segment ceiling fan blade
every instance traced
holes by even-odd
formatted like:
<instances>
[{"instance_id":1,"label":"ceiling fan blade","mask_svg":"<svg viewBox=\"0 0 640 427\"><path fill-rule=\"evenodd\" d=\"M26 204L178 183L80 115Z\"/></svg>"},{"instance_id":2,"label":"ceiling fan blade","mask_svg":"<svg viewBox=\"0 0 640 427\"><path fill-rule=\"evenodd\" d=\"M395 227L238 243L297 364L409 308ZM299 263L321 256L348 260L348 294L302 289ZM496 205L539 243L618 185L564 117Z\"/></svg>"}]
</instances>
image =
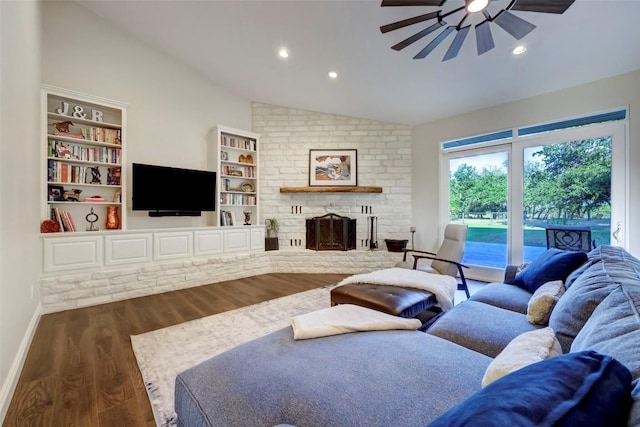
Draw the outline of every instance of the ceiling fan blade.
<instances>
[{"instance_id":1,"label":"ceiling fan blade","mask_svg":"<svg viewBox=\"0 0 640 427\"><path fill-rule=\"evenodd\" d=\"M573 4L575 0L516 0L515 4L510 8L511 10L520 11L539 12L546 13L562 14Z\"/></svg>"},{"instance_id":2,"label":"ceiling fan blade","mask_svg":"<svg viewBox=\"0 0 640 427\"><path fill-rule=\"evenodd\" d=\"M494 48L495 46L490 27L490 21L484 21L475 27L476 31L477 49L478 55L481 55Z\"/></svg>"},{"instance_id":3,"label":"ceiling fan blade","mask_svg":"<svg viewBox=\"0 0 640 427\"><path fill-rule=\"evenodd\" d=\"M443 62L455 58L458 54L460 49L471 27L472 26L466 26L458 30L457 34L443 58Z\"/></svg>"},{"instance_id":4,"label":"ceiling fan blade","mask_svg":"<svg viewBox=\"0 0 640 427\"><path fill-rule=\"evenodd\" d=\"M456 28L451 26L448 27L437 36L424 48L412 59L422 59L426 57L430 53Z\"/></svg>"},{"instance_id":5,"label":"ceiling fan blade","mask_svg":"<svg viewBox=\"0 0 640 427\"><path fill-rule=\"evenodd\" d=\"M440 21L432 25L393 46L391 48L397 51L401 50L413 43L429 34L442 26L446 25L446 22Z\"/></svg>"},{"instance_id":6,"label":"ceiling fan blade","mask_svg":"<svg viewBox=\"0 0 640 427\"><path fill-rule=\"evenodd\" d=\"M380 29L383 34L391 31L421 22L432 19L437 18L440 11L437 11L426 14L403 20L388 24L380 27Z\"/></svg>"},{"instance_id":7,"label":"ceiling fan blade","mask_svg":"<svg viewBox=\"0 0 640 427\"><path fill-rule=\"evenodd\" d=\"M494 19L494 22L516 39L519 40L528 34L536 28L536 26L503 9Z\"/></svg>"},{"instance_id":8,"label":"ceiling fan blade","mask_svg":"<svg viewBox=\"0 0 640 427\"><path fill-rule=\"evenodd\" d=\"M381 6L381 7L402 6L440 6L447 0L383 0Z\"/></svg>"}]
</instances>

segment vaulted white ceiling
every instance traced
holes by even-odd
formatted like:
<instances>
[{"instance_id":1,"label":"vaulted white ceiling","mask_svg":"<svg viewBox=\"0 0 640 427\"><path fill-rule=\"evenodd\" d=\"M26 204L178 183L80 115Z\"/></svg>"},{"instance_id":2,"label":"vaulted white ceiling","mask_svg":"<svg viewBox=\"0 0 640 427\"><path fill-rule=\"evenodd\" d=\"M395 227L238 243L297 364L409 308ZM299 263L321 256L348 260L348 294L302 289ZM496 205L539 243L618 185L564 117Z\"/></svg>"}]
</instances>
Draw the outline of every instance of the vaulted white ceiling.
<instances>
[{"instance_id":1,"label":"vaulted white ceiling","mask_svg":"<svg viewBox=\"0 0 640 427\"><path fill-rule=\"evenodd\" d=\"M640 0L578 0L562 15L526 12L512 12L538 27L520 41L529 50L519 57L510 52L519 42L492 22L491 26L496 48L477 57L475 34L470 32L457 58L446 62L440 61L453 38L453 34L425 59L412 59L439 31L399 52L389 47L433 23L418 24L382 35L379 26L436 10L432 7L380 7L380 1L359 0L219 1L143 1L77 0L80 4L116 25L210 77L212 81L228 88L249 100L284 106L412 125L524 98L640 69ZM464 4L464 0L449 0L441 7L445 11ZM496 12L508 4L508 0L493 0L489 7ZM290 50L290 57L283 61L276 54L282 46ZM328 70L336 70L338 78L331 81L327 76ZM457 25L457 18L448 23Z\"/></svg>"}]
</instances>

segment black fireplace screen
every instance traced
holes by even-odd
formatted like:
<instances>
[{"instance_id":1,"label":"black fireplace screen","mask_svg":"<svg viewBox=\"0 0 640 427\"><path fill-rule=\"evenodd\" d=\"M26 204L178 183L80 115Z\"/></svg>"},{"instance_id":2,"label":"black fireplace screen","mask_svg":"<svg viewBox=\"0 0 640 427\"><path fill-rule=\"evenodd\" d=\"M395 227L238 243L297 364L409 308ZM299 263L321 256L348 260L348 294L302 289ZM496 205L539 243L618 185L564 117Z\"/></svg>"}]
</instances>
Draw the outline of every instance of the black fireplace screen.
<instances>
[{"instance_id":1,"label":"black fireplace screen","mask_svg":"<svg viewBox=\"0 0 640 427\"><path fill-rule=\"evenodd\" d=\"M347 250L356 249L356 219L353 219L335 214L330 213L323 216L311 218L306 220L306 248L317 250Z\"/></svg>"}]
</instances>

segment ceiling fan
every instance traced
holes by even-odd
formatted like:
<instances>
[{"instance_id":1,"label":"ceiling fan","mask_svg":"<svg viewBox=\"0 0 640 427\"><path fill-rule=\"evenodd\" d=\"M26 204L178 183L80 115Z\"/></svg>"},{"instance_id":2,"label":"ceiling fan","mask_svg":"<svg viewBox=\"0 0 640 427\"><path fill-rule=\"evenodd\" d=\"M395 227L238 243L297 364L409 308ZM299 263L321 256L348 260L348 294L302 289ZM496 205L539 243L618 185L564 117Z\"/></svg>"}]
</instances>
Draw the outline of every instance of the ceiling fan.
<instances>
[{"instance_id":1,"label":"ceiling fan","mask_svg":"<svg viewBox=\"0 0 640 427\"><path fill-rule=\"evenodd\" d=\"M478 56L496 47L491 32L490 23L494 22L513 37L519 40L535 29L535 25L515 15L510 11L522 11L561 14L565 12L575 0L511 0L507 6L492 16L487 9L490 0L464 0L464 5L443 13L443 10L439 10L381 26L380 29L383 34L392 31L422 22L436 19L436 22L391 47L398 52L444 26L445 28L416 55L413 59L423 59L428 55L453 32L457 32L453 40L443 58L442 62L455 58L458 54L465 39L472 25L463 26L469 17L478 13L485 19L475 26ZM448 0L382 0L381 7L410 6L423 6L440 7ZM460 12L464 13L457 24L446 26L445 18Z\"/></svg>"}]
</instances>

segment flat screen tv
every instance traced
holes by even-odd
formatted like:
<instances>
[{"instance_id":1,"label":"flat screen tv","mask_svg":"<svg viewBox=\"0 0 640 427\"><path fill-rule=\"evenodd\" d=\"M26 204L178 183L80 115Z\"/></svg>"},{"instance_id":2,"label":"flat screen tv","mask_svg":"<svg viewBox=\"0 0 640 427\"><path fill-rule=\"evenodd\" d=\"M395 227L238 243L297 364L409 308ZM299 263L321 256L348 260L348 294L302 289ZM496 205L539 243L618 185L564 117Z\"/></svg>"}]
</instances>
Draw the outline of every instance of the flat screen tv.
<instances>
[{"instance_id":1,"label":"flat screen tv","mask_svg":"<svg viewBox=\"0 0 640 427\"><path fill-rule=\"evenodd\" d=\"M138 211L149 211L149 216L199 216L202 211L215 211L216 172L145 164L132 163L132 209Z\"/></svg>"}]
</instances>

